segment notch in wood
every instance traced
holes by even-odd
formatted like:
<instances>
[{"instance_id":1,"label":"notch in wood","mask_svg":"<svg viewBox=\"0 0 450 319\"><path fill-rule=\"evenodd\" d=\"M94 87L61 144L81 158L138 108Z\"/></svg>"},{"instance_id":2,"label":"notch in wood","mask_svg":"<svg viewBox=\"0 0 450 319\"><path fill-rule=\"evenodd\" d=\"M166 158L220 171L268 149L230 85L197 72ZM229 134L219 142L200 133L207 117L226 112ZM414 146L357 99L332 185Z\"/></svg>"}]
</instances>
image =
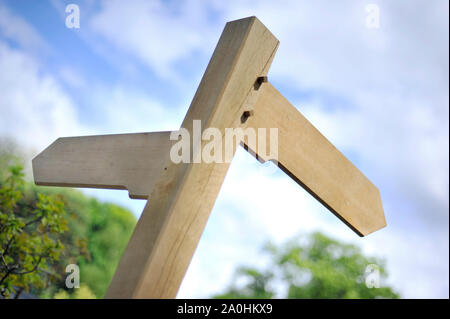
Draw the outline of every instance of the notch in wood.
<instances>
[{"instance_id":1,"label":"notch in wood","mask_svg":"<svg viewBox=\"0 0 450 319\"><path fill-rule=\"evenodd\" d=\"M266 76L260 76L260 78L259 76L255 82L254 87L255 90L258 90L262 84L262 83L267 82L268 82L268 77Z\"/></svg>"}]
</instances>

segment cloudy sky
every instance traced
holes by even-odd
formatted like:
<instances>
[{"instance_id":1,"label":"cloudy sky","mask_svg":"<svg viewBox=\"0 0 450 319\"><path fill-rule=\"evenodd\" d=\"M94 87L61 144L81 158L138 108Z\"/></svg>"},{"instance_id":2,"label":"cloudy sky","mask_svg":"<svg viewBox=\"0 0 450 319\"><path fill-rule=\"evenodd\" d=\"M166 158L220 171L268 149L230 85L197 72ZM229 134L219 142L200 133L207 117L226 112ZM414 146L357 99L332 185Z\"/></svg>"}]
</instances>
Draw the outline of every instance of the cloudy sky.
<instances>
[{"instance_id":1,"label":"cloudy sky","mask_svg":"<svg viewBox=\"0 0 450 319\"><path fill-rule=\"evenodd\" d=\"M377 185L381 191L388 227L365 238L358 237L290 179L269 164L261 165L243 150L239 150L232 164L197 250L179 292L178 297L207 297L226 288L237 265L264 266L265 260L260 248L269 240L278 244L297 234L319 230L330 236L360 245L366 253L386 258L390 283L405 297L449 297L449 63L449 6L447 1L234 1L0 1L0 137L12 137L31 152L32 157L60 136L174 130L178 129L226 22L255 14L281 42L269 75L270 80L309 120ZM89 194L127 206L138 216L144 206L144 201L129 199L126 191L85 190ZM80 29L70 29L65 26L65 6L74 2L80 7ZM376 4L379 9L379 28L368 28L367 4Z\"/></svg>"}]
</instances>

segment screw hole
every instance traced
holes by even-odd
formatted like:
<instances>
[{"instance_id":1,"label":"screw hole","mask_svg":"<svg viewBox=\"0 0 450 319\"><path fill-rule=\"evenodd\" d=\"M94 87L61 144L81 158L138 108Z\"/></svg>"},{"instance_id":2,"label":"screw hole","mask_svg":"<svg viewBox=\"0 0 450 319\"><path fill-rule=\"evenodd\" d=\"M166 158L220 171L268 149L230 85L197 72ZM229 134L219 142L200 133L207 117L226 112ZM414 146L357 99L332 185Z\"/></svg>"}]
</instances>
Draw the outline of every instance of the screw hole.
<instances>
[{"instance_id":1,"label":"screw hole","mask_svg":"<svg viewBox=\"0 0 450 319\"><path fill-rule=\"evenodd\" d=\"M249 117L253 115L253 111L244 111L241 117L241 122L242 124L246 122Z\"/></svg>"}]
</instances>

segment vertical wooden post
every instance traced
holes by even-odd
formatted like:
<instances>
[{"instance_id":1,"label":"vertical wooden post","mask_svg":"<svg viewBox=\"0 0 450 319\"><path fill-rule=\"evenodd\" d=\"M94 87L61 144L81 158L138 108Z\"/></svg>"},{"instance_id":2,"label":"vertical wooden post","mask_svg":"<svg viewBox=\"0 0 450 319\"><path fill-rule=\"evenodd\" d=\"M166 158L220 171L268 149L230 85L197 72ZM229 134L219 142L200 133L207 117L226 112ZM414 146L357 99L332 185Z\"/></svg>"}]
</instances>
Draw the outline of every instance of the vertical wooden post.
<instances>
[{"instance_id":1,"label":"vertical wooden post","mask_svg":"<svg viewBox=\"0 0 450 319\"><path fill-rule=\"evenodd\" d=\"M169 161L150 195L146 206L124 253L105 297L110 298L171 298L175 297L196 248L229 166L229 163L197 163L175 164ZM192 134L193 120L201 120L202 128L215 127L224 133L225 129L241 126L240 119L242 112L251 108L257 97L258 92L254 86L256 79L267 74L279 42L255 16L227 23L182 125Z\"/></svg>"}]
</instances>

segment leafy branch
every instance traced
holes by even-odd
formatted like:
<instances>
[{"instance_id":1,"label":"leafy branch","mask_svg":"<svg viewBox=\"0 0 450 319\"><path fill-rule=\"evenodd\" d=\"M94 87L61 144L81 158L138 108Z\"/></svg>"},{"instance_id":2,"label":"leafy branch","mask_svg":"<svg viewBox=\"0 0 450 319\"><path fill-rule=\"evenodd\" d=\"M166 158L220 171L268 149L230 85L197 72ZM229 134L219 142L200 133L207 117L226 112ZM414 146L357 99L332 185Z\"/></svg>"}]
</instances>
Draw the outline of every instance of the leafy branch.
<instances>
[{"instance_id":1,"label":"leafy branch","mask_svg":"<svg viewBox=\"0 0 450 319\"><path fill-rule=\"evenodd\" d=\"M9 170L9 176L2 182L0 182L0 292L3 297L10 297L12 293L16 299L21 291L29 291L30 287L45 287L47 279L48 270L52 263L57 261L64 247L58 237L67 230L67 221L65 217L64 204L59 198L42 194L28 194L24 187L23 170L22 166L11 166Z\"/></svg>"}]
</instances>

